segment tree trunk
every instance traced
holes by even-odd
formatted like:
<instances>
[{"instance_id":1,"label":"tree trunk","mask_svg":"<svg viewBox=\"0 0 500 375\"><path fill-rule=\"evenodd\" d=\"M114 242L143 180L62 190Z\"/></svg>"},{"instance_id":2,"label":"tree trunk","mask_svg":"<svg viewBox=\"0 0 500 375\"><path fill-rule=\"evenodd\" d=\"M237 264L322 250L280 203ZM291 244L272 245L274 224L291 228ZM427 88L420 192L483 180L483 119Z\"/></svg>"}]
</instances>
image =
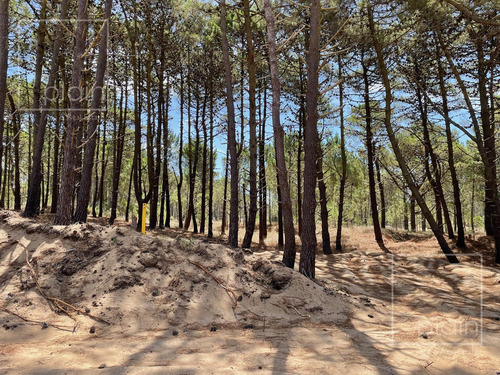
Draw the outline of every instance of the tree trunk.
<instances>
[{"instance_id":1,"label":"tree trunk","mask_svg":"<svg viewBox=\"0 0 500 375\"><path fill-rule=\"evenodd\" d=\"M324 180L323 165L323 152L321 142L318 138L318 159L316 165L317 170L318 186L319 193L320 199L321 219L322 225L322 243L323 252L326 256L332 254L331 244L330 240L328 218L327 198L326 193L326 185Z\"/></svg>"},{"instance_id":2,"label":"tree trunk","mask_svg":"<svg viewBox=\"0 0 500 375\"><path fill-rule=\"evenodd\" d=\"M416 220L415 203L415 199L412 197L414 196L410 196L410 227L412 232L416 232Z\"/></svg>"},{"instance_id":3,"label":"tree trunk","mask_svg":"<svg viewBox=\"0 0 500 375\"><path fill-rule=\"evenodd\" d=\"M170 79L167 74L166 81L166 100L160 99L164 107L164 115L162 115L163 121L163 169L162 192L162 204L160 218L160 227L166 226L164 227L170 228L170 218L171 214L170 209L170 197L169 174L168 168L169 164L169 117L170 95ZM160 77L160 96L162 99L164 95L163 88L163 76L164 66L163 68L164 58L162 57L162 64ZM163 221L164 203L166 206L165 218ZM159 109L160 114L162 110L160 104ZM162 51L162 55L163 57L163 49Z\"/></svg>"},{"instance_id":4,"label":"tree trunk","mask_svg":"<svg viewBox=\"0 0 500 375\"><path fill-rule=\"evenodd\" d=\"M69 91L70 99L70 105L68 126L66 130L66 134L62 169L61 173L62 177L58 201L57 210L54 222L57 225L69 225L71 222L71 205L75 183L75 171L78 142L77 136L78 131L81 127L81 101L79 95ZM71 89L72 91L81 86L82 74L84 66L83 55L85 51L85 46L87 26L87 0L79 0L78 4L77 21L77 25L75 35L76 40L74 50L74 59L72 73Z\"/></svg>"},{"instance_id":5,"label":"tree trunk","mask_svg":"<svg viewBox=\"0 0 500 375\"><path fill-rule=\"evenodd\" d=\"M13 138L11 141L14 147L14 187L13 191L14 195L14 210L21 210L21 196L20 173L20 143L21 121L20 114L17 109L12 95L8 92L8 96L10 103L11 107L12 121L12 130Z\"/></svg>"},{"instance_id":6,"label":"tree trunk","mask_svg":"<svg viewBox=\"0 0 500 375\"><path fill-rule=\"evenodd\" d=\"M471 218L470 216L471 229L472 233L475 233L474 222L474 209L475 183L474 175L473 174L472 180L471 205L471 214L470 212Z\"/></svg>"},{"instance_id":7,"label":"tree trunk","mask_svg":"<svg viewBox=\"0 0 500 375\"><path fill-rule=\"evenodd\" d=\"M141 155L142 145L141 112L142 112L140 97L140 89L139 82L141 78L140 75L140 59L137 59L138 53L136 45L137 25L137 19L134 19L133 30L128 26L128 32L131 45L132 78L133 84L134 110L134 149L132 171L131 170L135 197L137 201L138 205L137 225L136 229L138 232L141 228L142 216L142 205L150 200L151 190L143 197L142 178L142 159Z\"/></svg>"},{"instance_id":8,"label":"tree trunk","mask_svg":"<svg viewBox=\"0 0 500 375\"><path fill-rule=\"evenodd\" d=\"M237 150L235 128L235 120L234 101L232 85L232 72L230 58L229 45L227 37L226 2L223 0L220 2L221 22L222 48L225 71L225 76L226 98L228 126L228 146L230 158L231 182L230 218L229 223L229 232L228 241L230 246L234 247L238 247L238 188L239 178Z\"/></svg>"},{"instance_id":9,"label":"tree trunk","mask_svg":"<svg viewBox=\"0 0 500 375\"><path fill-rule=\"evenodd\" d=\"M344 93L343 88L342 65L342 59L340 55L338 57L339 81L339 97L340 119L340 140L342 167L339 196L338 213L337 227L336 242L336 250L340 252L342 249L341 235L342 231L343 217L344 200L345 188L347 173L347 163L346 159L345 138L344 112L343 107L343 99Z\"/></svg>"},{"instance_id":10,"label":"tree trunk","mask_svg":"<svg viewBox=\"0 0 500 375\"><path fill-rule=\"evenodd\" d=\"M128 107L128 59L125 65L126 78L125 81L125 95L123 94L123 90L121 90L120 101L120 116L117 136L115 140L116 148L116 154L114 160L113 166L112 189L111 213L110 215L109 224L113 224L117 216L117 211L120 177L122 169L122 162L125 140L125 135ZM125 101L125 106L123 110L123 101Z\"/></svg>"},{"instance_id":11,"label":"tree trunk","mask_svg":"<svg viewBox=\"0 0 500 375\"><path fill-rule=\"evenodd\" d=\"M306 56L307 70L306 113L306 121L304 129L304 169L303 180L304 184L303 203L302 246L300 257L299 272L310 278L315 278L315 258L317 245L315 216L316 206L316 199L315 194L317 177L316 172L317 148L318 134L317 127L318 115L317 108L319 92L319 78L320 40L321 5L319 0L312 0L310 7L310 17L309 46Z\"/></svg>"},{"instance_id":12,"label":"tree trunk","mask_svg":"<svg viewBox=\"0 0 500 375\"><path fill-rule=\"evenodd\" d=\"M468 135L476 144L484 167L485 181L485 194L491 194L489 202L492 202L495 211L494 220L495 218L494 232L496 255L495 261L500 264L500 198L498 194L496 167L490 157L495 155L495 140L491 133L495 129L489 123L488 107L486 89L486 73L484 70L484 56L482 51L482 47L478 44L478 82L483 130L481 131L472 102L467 92L467 89L459 73L443 40L440 30L436 28L436 33L440 46L444 53L459 87L462 93L468 109L473 127L475 137ZM486 145L487 138L490 143ZM483 141L483 134L484 132L484 144Z\"/></svg>"},{"instance_id":13,"label":"tree trunk","mask_svg":"<svg viewBox=\"0 0 500 375\"><path fill-rule=\"evenodd\" d=\"M265 139L266 135L265 130L266 126L267 106L267 82L264 80L263 105L262 116L261 116L262 100L259 94L259 117L260 129L259 152L259 178L260 198L259 227L259 240L262 241L267 237L267 186L265 164Z\"/></svg>"},{"instance_id":14,"label":"tree trunk","mask_svg":"<svg viewBox=\"0 0 500 375\"><path fill-rule=\"evenodd\" d=\"M257 68L255 64L254 49L252 37L252 30L250 12L250 0L243 0L243 9L245 21L244 23L247 49L248 81L249 120L248 125L250 136L250 201L248 213L248 217L245 234L241 247L246 248L251 248L253 233L255 230L255 221L257 217L257 126L256 115L257 109L255 104L256 80L255 76Z\"/></svg>"},{"instance_id":15,"label":"tree trunk","mask_svg":"<svg viewBox=\"0 0 500 375\"><path fill-rule=\"evenodd\" d=\"M9 136L9 130L10 129L6 128L5 135L6 146L3 151L4 151L4 155L5 171L3 181L0 181L0 183L2 186L0 198L0 208L5 208L5 198L8 176L9 176L9 172L8 168L9 164L10 147Z\"/></svg>"},{"instance_id":16,"label":"tree trunk","mask_svg":"<svg viewBox=\"0 0 500 375\"><path fill-rule=\"evenodd\" d=\"M209 239L213 237L213 201L214 181L214 177L215 159L213 143L214 136L213 132L214 128L214 101L213 78L212 74L209 81L210 103L210 125L210 135L209 133L210 144L209 155L210 153L209 174L209 191L208 214L208 231L207 235ZM211 61L213 61L213 52L211 52Z\"/></svg>"},{"instance_id":17,"label":"tree trunk","mask_svg":"<svg viewBox=\"0 0 500 375\"><path fill-rule=\"evenodd\" d=\"M373 18L373 11L369 2L367 5L369 25L370 32L377 57L379 67L382 81L385 89L385 113L384 122L389 139L399 166L401 170L406 183L410 189L424 216L429 224L444 254L451 263L458 263L458 259L452 252L441 231L433 217L425 201L419 191L414 181L410 171L404 160L400 147L393 129L391 119L392 111L391 107L392 101L392 96L391 85L389 79L389 74L384 59L382 47L376 35L375 24Z\"/></svg>"},{"instance_id":18,"label":"tree trunk","mask_svg":"<svg viewBox=\"0 0 500 375\"><path fill-rule=\"evenodd\" d=\"M495 129L495 124L490 122L491 120L487 91L487 82L485 62L485 58L483 48L483 43L477 38L478 72L478 87L480 102L480 109L481 121L484 138L484 151L486 164L487 162L485 188L485 205L489 207L490 212L488 219L492 227L492 233L495 239L496 257L495 256L496 263L500 263L500 199L498 191L497 178L497 167Z\"/></svg>"},{"instance_id":19,"label":"tree trunk","mask_svg":"<svg viewBox=\"0 0 500 375\"><path fill-rule=\"evenodd\" d=\"M57 199L59 188L59 155L60 143L59 139L60 135L60 125L61 117L59 111L56 115L54 141L53 167L52 184L52 193L51 208L50 212L55 213L57 209ZM59 109L59 100L58 98L56 105Z\"/></svg>"},{"instance_id":20,"label":"tree trunk","mask_svg":"<svg viewBox=\"0 0 500 375\"><path fill-rule=\"evenodd\" d=\"M2 181L2 159L4 151L3 144L5 121L4 114L7 91L8 54L9 48L9 1L2 1L0 5L0 185Z\"/></svg>"},{"instance_id":21,"label":"tree trunk","mask_svg":"<svg viewBox=\"0 0 500 375\"><path fill-rule=\"evenodd\" d=\"M403 190L403 204L404 210L403 223L403 227L405 231L409 231L409 225L408 206L408 202L407 195L405 190Z\"/></svg>"},{"instance_id":22,"label":"tree trunk","mask_svg":"<svg viewBox=\"0 0 500 375\"><path fill-rule=\"evenodd\" d=\"M299 112L298 147L297 145L297 209L298 231L299 236L303 235L302 234L302 170L301 166L302 158L303 134L303 130L305 126L306 117L305 104L305 93L304 82L303 65L301 60L299 58L299 76L300 96L299 101L300 105Z\"/></svg>"},{"instance_id":23,"label":"tree trunk","mask_svg":"<svg viewBox=\"0 0 500 375\"><path fill-rule=\"evenodd\" d=\"M96 144L96 137L95 135L98 124L99 115L107 61L108 35L108 30L111 14L112 0L106 0L104 15L104 24L101 30L99 45L98 60L96 70L96 79L92 94L91 113L87 130L87 138L85 142L84 158L79 191L78 189L77 204L73 218L73 222L86 222L91 189L92 173ZM101 187L104 180L104 170L101 176ZM100 216L102 216L102 209L100 209ZM105 139L105 133L102 138Z\"/></svg>"},{"instance_id":24,"label":"tree trunk","mask_svg":"<svg viewBox=\"0 0 500 375\"><path fill-rule=\"evenodd\" d=\"M200 229L200 233L205 233L206 211L206 206L207 174L207 170L208 144L207 146L208 139L206 119L204 113L202 121L203 125L202 124L203 132L203 150L202 171L201 192L202 195L201 200L201 206ZM205 99L209 95L205 92Z\"/></svg>"},{"instance_id":25,"label":"tree trunk","mask_svg":"<svg viewBox=\"0 0 500 375\"><path fill-rule=\"evenodd\" d=\"M365 115L366 116L365 121L367 158L368 168L369 190L371 214L372 218L375 239L379 244L383 245L383 239L379 219L376 192L376 188L374 166L373 143L372 122L371 105L369 91L370 93L370 87L368 77L368 73L364 59L364 52L362 52L361 63L363 71L364 93Z\"/></svg>"},{"instance_id":26,"label":"tree trunk","mask_svg":"<svg viewBox=\"0 0 500 375\"><path fill-rule=\"evenodd\" d=\"M35 70L33 86L33 102L32 106L33 114L33 135L35 140L37 137L38 127L40 123L41 113L40 109L42 96L41 90L43 69L46 46L46 42L47 30L46 26L47 10L47 0L41 0L39 18L40 20L37 32L36 43L36 53ZM40 204L40 190L38 200L38 204Z\"/></svg>"},{"instance_id":27,"label":"tree trunk","mask_svg":"<svg viewBox=\"0 0 500 375\"><path fill-rule=\"evenodd\" d=\"M282 197L280 185L280 182L278 173L276 174L277 182L277 193L278 203L277 207L278 209L277 213L278 233L278 247L283 248L284 244L284 237L283 218ZM275 153L276 151L276 145L275 147Z\"/></svg>"},{"instance_id":28,"label":"tree trunk","mask_svg":"<svg viewBox=\"0 0 500 375\"><path fill-rule=\"evenodd\" d=\"M421 115L424 139L424 144L426 151L426 159L430 159L432 170L431 172L426 160L426 173L430 183L433 188L436 198L436 208L442 208L449 238L454 239L454 233L441 181L441 173L435 153L431 142L429 128L428 119L427 100L422 97L422 93L419 85L417 85L416 92L418 101L418 105ZM422 85L425 93L425 81L421 76L419 67L417 62L415 62L415 71L418 82L424 81ZM438 224L442 222L441 210L437 211Z\"/></svg>"},{"instance_id":29,"label":"tree trunk","mask_svg":"<svg viewBox=\"0 0 500 375\"><path fill-rule=\"evenodd\" d=\"M227 148L226 157L225 169L224 188L223 204L222 213L221 234L222 236L223 234L224 236L227 223L227 214L226 216L227 208L227 189L228 182L229 160L229 147Z\"/></svg>"},{"instance_id":30,"label":"tree trunk","mask_svg":"<svg viewBox=\"0 0 500 375\"><path fill-rule=\"evenodd\" d=\"M148 54L146 60L146 109L147 113L146 130L146 145L147 165L148 187L151 203L149 209L149 228L153 229L156 228L157 218L158 190L158 180L157 178L159 169L155 168L154 143L155 138L154 121L155 119L153 107L152 88L152 71L153 49L151 33L149 30L146 37ZM147 8L146 16L146 20L150 20L150 8ZM141 205L145 202L140 202L138 209L142 211Z\"/></svg>"},{"instance_id":31,"label":"tree trunk","mask_svg":"<svg viewBox=\"0 0 500 375\"><path fill-rule=\"evenodd\" d=\"M243 207L244 220L245 228L247 227L248 221L248 212L246 198L246 186L244 182L242 188Z\"/></svg>"},{"instance_id":32,"label":"tree trunk","mask_svg":"<svg viewBox=\"0 0 500 375\"><path fill-rule=\"evenodd\" d=\"M41 167L44 141L47 121L47 117L55 91L53 88L60 65L59 57L62 41L61 35L63 32L63 27L59 24L54 35L54 40L51 65L46 88L43 106L39 115L35 116L35 122L37 118L39 122L34 125L37 129L34 141L33 155L29 178L28 193L25 209L23 213L23 217L32 217L37 215L40 210L40 200L41 192L40 187L42 178ZM67 0L61 1L61 11L60 18L64 21L67 17ZM56 194L52 204L54 209L57 203L58 194ZM35 95L40 101L40 93L35 90ZM60 143L57 141L57 149ZM53 208L51 211L56 212Z\"/></svg>"},{"instance_id":33,"label":"tree trunk","mask_svg":"<svg viewBox=\"0 0 500 375\"><path fill-rule=\"evenodd\" d=\"M243 0L244 16L244 26L246 38L247 54L247 61L249 78L248 82L249 88L249 143L250 151L249 160L250 164L249 173L250 196L249 205L249 212L245 235L242 244L242 248L250 248L255 227L257 212L257 135L256 112L256 64L254 60L254 49L252 37L252 32L250 10L250 0Z\"/></svg>"},{"instance_id":34,"label":"tree trunk","mask_svg":"<svg viewBox=\"0 0 500 375\"><path fill-rule=\"evenodd\" d=\"M380 196L381 210L381 228L385 228L386 226L386 203L385 196L384 185L381 178L381 173L379 165L378 159L375 154L375 165L377 176L377 183L379 187ZM374 149L375 151L375 147L374 145Z\"/></svg>"},{"instance_id":35,"label":"tree trunk","mask_svg":"<svg viewBox=\"0 0 500 375\"><path fill-rule=\"evenodd\" d=\"M179 228L182 228L183 223L182 216L182 195L181 195L183 180L182 162L183 152L183 136L184 102L184 89L183 70L181 70L180 75L180 124L179 147L179 155L178 162L179 174L179 178L177 184L177 192L178 208L178 212Z\"/></svg>"},{"instance_id":36,"label":"tree trunk","mask_svg":"<svg viewBox=\"0 0 500 375\"><path fill-rule=\"evenodd\" d=\"M193 219L193 232L198 233L197 221L196 221L194 201L195 187L199 148L200 139L199 134L199 99L197 96L196 103L195 131L196 135L194 147L193 147L191 137L191 130L190 121L188 121L188 134L189 156L189 190L188 209L184 224L184 230L188 230ZM202 121L204 121L206 105L206 94L205 96L202 111ZM193 148L194 148L194 157L193 154Z\"/></svg>"},{"instance_id":37,"label":"tree trunk","mask_svg":"<svg viewBox=\"0 0 500 375\"><path fill-rule=\"evenodd\" d=\"M106 109L104 112L103 124L102 139L101 162L101 171L99 185L99 209L98 216L101 217L103 216L104 194L105 174L108 161L107 160L106 156L107 140L106 136L107 126L107 104L106 105ZM107 103L107 99L106 102Z\"/></svg>"},{"instance_id":38,"label":"tree trunk","mask_svg":"<svg viewBox=\"0 0 500 375\"><path fill-rule=\"evenodd\" d=\"M96 165L95 171L94 190L93 196L92 211L92 215L94 218L97 217L97 206L99 194L99 169ZM97 127L97 135L96 133L97 141L97 155L100 155L100 143L101 145L100 127Z\"/></svg>"},{"instance_id":39,"label":"tree trunk","mask_svg":"<svg viewBox=\"0 0 500 375\"><path fill-rule=\"evenodd\" d=\"M463 220L462 207L460 196L460 189L455 166L454 157L453 142L451 130L451 126L449 116L449 112L447 94L445 83L445 73L441 63L439 49L436 49L436 58L438 66L439 84L443 105L443 110L446 129L446 133L448 150L448 161L452 182L457 225L457 247L465 248L465 237Z\"/></svg>"},{"instance_id":40,"label":"tree trunk","mask_svg":"<svg viewBox=\"0 0 500 375\"><path fill-rule=\"evenodd\" d=\"M49 191L51 174L50 173L50 165L51 167L50 157L52 150L52 140L49 136L48 138L47 157L47 171L46 178L45 195L42 190L42 212L44 212L47 207Z\"/></svg>"},{"instance_id":41,"label":"tree trunk","mask_svg":"<svg viewBox=\"0 0 500 375\"><path fill-rule=\"evenodd\" d=\"M162 163L161 161L162 157L161 146L162 142L163 120L162 111L163 93L159 94L157 112L156 142L156 155L154 163L154 170L153 181L152 196L150 208L150 229L155 229L158 222L158 203L160 199L160 177L162 170ZM159 86L163 87L163 77L159 82ZM161 215L160 217L160 227L163 226ZM150 153L154 153L152 149Z\"/></svg>"},{"instance_id":42,"label":"tree trunk","mask_svg":"<svg viewBox=\"0 0 500 375\"><path fill-rule=\"evenodd\" d=\"M133 174L134 170L132 167L131 170L129 180L128 191L126 208L125 213L125 221L128 222L129 220L129 211L131 199L132 184L133 180Z\"/></svg>"},{"instance_id":43,"label":"tree trunk","mask_svg":"<svg viewBox=\"0 0 500 375\"><path fill-rule=\"evenodd\" d=\"M277 174L279 190L283 213L285 242L284 245L283 262L287 267L294 268L296 253L295 236L295 230L293 222L293 215L290 188L288 184L288 174L285 161L284 146L284 131L280 121L280 83L278 67L275 27L274 16L271 5L271 0L265 0L264 3L267 32L268 45L269 65L273 97L272 108L272 116L274 137L275 141Z\"/></svg>"}]
</instances>

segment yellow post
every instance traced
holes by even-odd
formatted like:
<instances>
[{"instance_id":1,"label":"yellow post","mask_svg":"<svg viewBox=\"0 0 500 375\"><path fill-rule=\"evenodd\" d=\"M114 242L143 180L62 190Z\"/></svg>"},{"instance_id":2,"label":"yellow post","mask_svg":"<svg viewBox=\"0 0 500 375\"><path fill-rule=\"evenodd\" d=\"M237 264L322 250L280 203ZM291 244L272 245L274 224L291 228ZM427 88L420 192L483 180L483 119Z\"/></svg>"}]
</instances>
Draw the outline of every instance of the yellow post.
<instances>
[{"instance_id":1,"label":"yellow post","mask_svg":"<svg viewBox=\"0 0 500 375\"><path fill-rule=\"evenodd\" d=\"M143 203L142 208L142 215L141 230L142 234L145 234L146 232L146 203Z\"/></svg>"}]
</instances>

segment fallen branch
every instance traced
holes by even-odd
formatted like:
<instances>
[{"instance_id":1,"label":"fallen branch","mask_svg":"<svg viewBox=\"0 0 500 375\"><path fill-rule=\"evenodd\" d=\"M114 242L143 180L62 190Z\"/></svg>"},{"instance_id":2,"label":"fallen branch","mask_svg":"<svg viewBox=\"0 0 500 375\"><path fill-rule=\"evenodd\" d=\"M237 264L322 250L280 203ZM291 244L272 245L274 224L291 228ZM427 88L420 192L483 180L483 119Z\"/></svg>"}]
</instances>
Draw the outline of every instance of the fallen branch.
<instances>
[{"instance_id":1,"label":"fallen branch","mask_svg":"<svg viewBox=\"0 0 500 375\"><path fill-rule=\"evenodd\" d=\"M296 307L292 305L288 305L287 307L292 308L302 317L306 318L310 318L310 316L308 315L304 315L299 312Z\"/></svg>"},{"instance_id":2,"label":"fallen branch","mask_svg":"<svg viewBox=\"0 0 500 375\"><path fill-rule=\"evenodd\" d=\"M17 317L25 322L29 324L36 325L42 325L46 324L55 328L59 330L70 332L75 332L76 328L76 325L72 326L68 326L58 325L41 321L34 320L26 318L22 316L15 312L5 308L1 308L1 310L9 314Z\"/></svg>"},{"instance_id":3,"label":"fallen branch","mask_svg":"<svg viewBox=\"0 0 500 375\"><path fill-rule=\"evenodd\" d=\"M196 266L202 270L219 284L226 292L231 293L234 298L234 303L232 307L234 310L237 306L238 298L235 292L230 288L224 285L224 283L218 278L210 273L205 267L198 263L187 259L189 263L190 263Z\"/></svg>"},{"instance_id":4,"label":"fallen branch","mask_svg":"<svg viewBox=\"0 0 500 375\"><path fill-rule=\"evenodd\" d=\"M31 264L29 260L29 255L27 249L25 249L26 259L26 263L31 272L36 285L37 289L41 295L43 297L58 309L64 313L76 322L78 321L71 311L87 316L94 320L99 321L108 325L111 325L111 323L99 317L93 315L66 302L60 299L53 297L47 295L42 289L39 283L38 278L36 272Z\"/></svg>"}]
</instances>

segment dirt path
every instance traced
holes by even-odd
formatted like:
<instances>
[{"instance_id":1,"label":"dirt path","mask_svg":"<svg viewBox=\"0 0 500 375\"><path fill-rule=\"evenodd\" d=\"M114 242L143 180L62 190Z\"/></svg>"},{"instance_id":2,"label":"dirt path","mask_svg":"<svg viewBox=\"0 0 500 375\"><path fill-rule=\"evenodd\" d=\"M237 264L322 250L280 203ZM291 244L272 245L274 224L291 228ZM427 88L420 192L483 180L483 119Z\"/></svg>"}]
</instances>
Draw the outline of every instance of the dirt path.
<instances>
[{"instance_id":1,"label":"dirt path","mask_svg":"<svg viewBox=\"0 0 500 375\"><path fill-rule=\"evenodd\" d=\"M279 267L280 252L266 250L242 257L218 245L209 245L195 240L162 242L158 237L139 237L131 233L96 227L98 237L88 233L85 241L92 247L97 240L108 247L90 258L83 247L73 251L80 235L88 232L88 227L76 227L61 232L49 227L50 235L44 234L44 228L15 217L9 227L0 223L0 321L3 326L0 341L0 373L11 374L214 374L237 373L280 374L494 374L500 370L500 275L497 268L484 266L470 255L457 265L447 264L431 239L385 241L389 254L368 241L361 252L358 242L363 234L349 239L349 252L329 256L317 255L317 285L295 273L289 285L278 291L270 287L270 276L283 271ZM66 316L54 313L33 286L24 289L24 283L30 283L25 267L25 248L41 270L54 270L43 274L42 283L51 294L55 292L112 320L112 325L99 324L87 317L78 316L78 324L73 333L74 322ZM132 260L136 258L150 261L148 245L172 255L169 265L145 267L140 271L145 285L125 285L113 291L116 281L130 280ZM183 259L186 255L204 264L227 285L240 287L244 297L233 313L233 300L219 285ZM77 252L81 259L71 276L63 276L52 264L72 265ZM24 322L4 308L37 322ZM41 322L50 322L49 328L42 329ZM258 267L260 258L267 261ZM90 300L87 294L97 293ZM88 332L93 325L96 333ZM159 297L150 296L156 290ZM165 309L169 302L173 310Z\"/></svg>"},{"instance_id":2,"label":"dirt path","mask_svg":"<svg viewBox=\"0 0 500 375\"><path fill-rule=\"evenodd\" d=\"M483 345L463 346L446 345L438 340L430 340L424 343L393 344L390 332L378 316L371 321L362 316L354 316L348 324L338 327L306 324L285 329L262 328L253 330L247 330L219 327L216 332L210 332L208 328L182 331L176 336L172 336L172 330L152 331L129 335L125 332L104 329L91 336L82 331L74 334L58 331L52 328L42 331L40 327L26 326L2 334L2 344L0 348L0 367L4 373L63 374L67 373L138 374L217 374L234 372L272 374L449 374L493 374L498 370L500 334L488 331L484 333ZM103 369L97 369L103 364L107 366Z\"/></svg>"}]
</instances>

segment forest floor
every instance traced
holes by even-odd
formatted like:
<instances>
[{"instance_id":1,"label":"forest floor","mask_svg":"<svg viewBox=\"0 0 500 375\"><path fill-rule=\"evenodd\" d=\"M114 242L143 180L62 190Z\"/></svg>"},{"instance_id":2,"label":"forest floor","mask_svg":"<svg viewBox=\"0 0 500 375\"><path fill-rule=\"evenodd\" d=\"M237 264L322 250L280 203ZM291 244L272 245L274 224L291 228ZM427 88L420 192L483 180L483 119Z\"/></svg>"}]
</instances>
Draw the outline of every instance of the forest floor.
<instances>
[{"instance_id":1,"label":"forest floor","mask_svg":"<svg viewBox=\"0 0 500 375\"><path fill-rule=\"evenodd\" d=\"M392 230L384 231L385 245L381 249L374 240L370 228L346 227L343 253L325 256L318 251L316 282L312 281L280 264L281 253L276 247L276 233L272 231L264 244L256 244L253 251L227 248L219 238L208 242L204 237L173 229L158 230L141 236L124 223L108 228L99 220L67 226L52 226L49 215L30 221L11 211L0 211L0 324L3 328L0 343L0 373L53 374L75 373L80 374L219 374L224 373L301 374L494 374L500 370L500 273L491 260L493 246L490 239L480 236L468 240L468 250L459 256L460 264L451 265L446 262L435 240L429 234L413 234Z\"/></svg>"}]
</instances>

